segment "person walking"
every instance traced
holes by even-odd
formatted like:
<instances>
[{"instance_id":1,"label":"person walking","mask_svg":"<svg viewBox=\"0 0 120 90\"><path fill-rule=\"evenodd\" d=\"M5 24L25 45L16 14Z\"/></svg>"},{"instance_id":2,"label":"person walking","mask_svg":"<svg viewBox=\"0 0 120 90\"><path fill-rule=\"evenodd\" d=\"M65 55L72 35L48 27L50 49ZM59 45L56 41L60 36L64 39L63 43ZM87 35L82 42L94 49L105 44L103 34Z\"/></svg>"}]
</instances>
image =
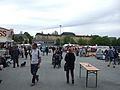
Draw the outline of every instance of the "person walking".
<instances>
[{"instance_id":1,"label":"person walking","mask_svg":"<svg viewBox=\"0 0 120 90\"><path fill-rule=\"evenodd\" d=\"M15 64L17 63L17 67L19 67L19 59L18 61L19 57L20 51L19 52L18 46L14 46L12 52L11 53L11 57L13 61L13 68L15 68Z\"/></svg>"},{"instance_id":2,"label":"person walking","mask_svg":"<svg viewBox=\"0 0 120 90\"><path fill-rule=\"evenodd\" d=\"M31 62L31 74L33 75L32 79L32 83L31 86L34 86L35 85L35 81L36 79L38 83L39 79L39 75L37 75L37 72L40 67L41 60L40 51L36 48L38 47L36 43L35 42L32 46L31 54L30 58Z\"/></svg>"},{"instance_id":3,"label":"person walking","mask_svg":"<svg viewBox=\"0 0 120 90\"><path fill-rule=\"evenodd\" d=\"M113 68L115 68L115 61L114 56L114 52L111 46L110 45L108 52L109 62L108 66L109 68L112 62L113 62Z\"/></svg>"},{"instance_id":4,"label":"person walking","mask_svg":"<svg viewBox=\"0 0 120 90\"><path fill-rule=\"evenodd\" d=\"M68 52L65 57L65 61L66 61L64 68L66 72L67 83L69 84L69 70L71 72L72 82L73 85L74 83L74 68L75 60L75 56L72 50L72 49L69 48Z\"/></svg>"}]
</instances>

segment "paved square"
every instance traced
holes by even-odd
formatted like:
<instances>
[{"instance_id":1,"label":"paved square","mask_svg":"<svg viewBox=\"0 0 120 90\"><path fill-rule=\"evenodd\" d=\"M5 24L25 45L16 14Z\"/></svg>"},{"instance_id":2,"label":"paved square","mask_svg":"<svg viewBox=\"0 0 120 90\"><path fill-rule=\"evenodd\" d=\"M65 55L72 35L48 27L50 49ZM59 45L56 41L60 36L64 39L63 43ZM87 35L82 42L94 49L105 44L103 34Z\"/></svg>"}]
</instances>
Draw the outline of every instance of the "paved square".
<instances>
[{"instance_id":1,"label":"paved square","mask_svg":"<svg viewBox=\"0 0 120 90\"><path fill-rule=\"evenodd\" d=\"M0 85L0 90L120 90L120 66L118 65L116 65L116 68L111 67L107 67L107 65L108 63L102 60L98 60L94 57L76 57L75 74L75 85L70 84L66 84L66 81L64 69L64 59L62 62L62 68L58 69L53 69L53 67L51 63L52 54L48 55L50 56L43 56L42 59L43 59L42 62L41 67L38 72L40 75L40 81L35 85L37 86L32 87L30 86L31 82L31 76L32 78L30 71L30 63L29 59L27 60L20 58L20 63L26 61L27 63L26 67L19 68L21 67L16 68L12 68L12 66L9 67L4 69L3 71L0 71L0 79L4 80L3 81ZM93 88L95 87L95 76L93 75L89 76L89 84L88 84L90 88L86 88L85 85L85 79L86 73L84 69L82 72L82 78L79 78L79 62L88 62L93 65L102 70L98 72L98 86L97 88Z\"/></svg>"}]
</instances>

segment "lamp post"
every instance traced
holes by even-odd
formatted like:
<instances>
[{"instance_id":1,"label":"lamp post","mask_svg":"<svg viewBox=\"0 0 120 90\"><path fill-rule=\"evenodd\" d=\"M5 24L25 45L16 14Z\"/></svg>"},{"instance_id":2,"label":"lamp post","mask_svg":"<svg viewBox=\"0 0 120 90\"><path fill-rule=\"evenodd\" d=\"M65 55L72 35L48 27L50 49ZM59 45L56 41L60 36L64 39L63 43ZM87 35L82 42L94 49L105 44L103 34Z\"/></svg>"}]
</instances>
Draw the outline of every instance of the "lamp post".
<instances>
[{"instance_id":1,"label":"lamp post","mask_svg":"<svg viewBox=\"0 0 120 90\"><path fill-rule=\"evenodd\" d=\"M60 29L60 48L61 46L61 29L62 25L59 25Z\"/></svg>"}]
</instances>

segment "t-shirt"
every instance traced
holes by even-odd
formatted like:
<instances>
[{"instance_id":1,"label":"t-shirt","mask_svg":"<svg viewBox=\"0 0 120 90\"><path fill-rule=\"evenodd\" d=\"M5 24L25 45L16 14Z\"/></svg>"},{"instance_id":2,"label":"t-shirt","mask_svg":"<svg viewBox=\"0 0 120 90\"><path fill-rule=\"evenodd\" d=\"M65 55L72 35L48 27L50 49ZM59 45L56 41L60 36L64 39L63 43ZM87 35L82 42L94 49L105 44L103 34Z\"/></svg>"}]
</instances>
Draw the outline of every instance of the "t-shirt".
<instances>
[{"instance_id":1,"label":"t-shirt","mask_svg":"<svg viewBox=\"0 0 120 90\"><path fill-rule=\"evenodd\" d=\"M31 64L38 64L38 57L40 57L40 51L37 49L34 50L34 48L31 52L32 60L31 59ZM38 54L39 54L39 55L38 56Z\"/></svg>"}]
</instances>

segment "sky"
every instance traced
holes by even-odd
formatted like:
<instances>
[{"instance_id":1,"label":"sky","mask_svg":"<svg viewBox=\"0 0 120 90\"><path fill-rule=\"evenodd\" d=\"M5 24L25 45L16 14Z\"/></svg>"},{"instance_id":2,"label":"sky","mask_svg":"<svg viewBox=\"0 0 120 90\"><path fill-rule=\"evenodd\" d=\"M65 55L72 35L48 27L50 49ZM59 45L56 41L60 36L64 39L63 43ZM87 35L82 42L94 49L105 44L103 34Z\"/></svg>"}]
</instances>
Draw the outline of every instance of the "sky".
<instances>
[{"instance_id":1,"label":"sky","mask_svg":"<svg viewBox=\"0 0 120 90\"><path fill-rule=\"evenodd\" d=\"M73 32L77 35L96 35L105 36L116 37L120 37L120 0L0 0L0 12L1 10L0 17L0 27L9 28L7 29L11 28L14 29L14 33L20 33L20 31L27 32L28 32L32 35L35 35L36 33L40 33L42 32L46 34L50 33L50 34L56 30L60 35L60 33L64 32ZM61 32L60 31L60 25L62 25L61 30Z\"/></svg>"}]
</instances>

